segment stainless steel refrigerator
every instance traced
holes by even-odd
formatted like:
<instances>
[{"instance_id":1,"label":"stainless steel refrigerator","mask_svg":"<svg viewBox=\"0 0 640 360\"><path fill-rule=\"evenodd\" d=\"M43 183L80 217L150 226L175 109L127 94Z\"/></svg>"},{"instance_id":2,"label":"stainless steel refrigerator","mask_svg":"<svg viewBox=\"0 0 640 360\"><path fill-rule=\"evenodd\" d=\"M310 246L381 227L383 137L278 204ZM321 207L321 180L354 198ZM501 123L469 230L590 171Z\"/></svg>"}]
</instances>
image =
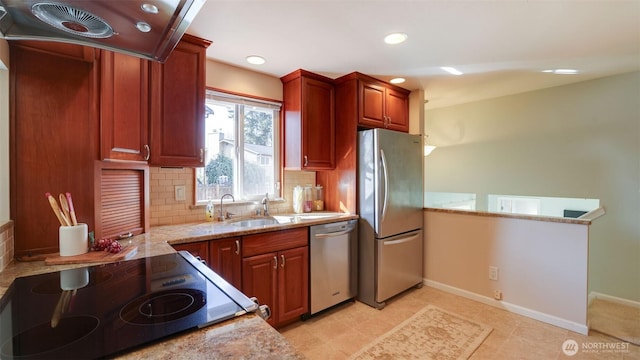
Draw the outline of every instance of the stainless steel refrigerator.
<instances>
[{"instance_id":1,"label":"stainless steel refrigerator","mask_svg":"<svg viewBox=\"0 0 640 360\"><path fill-rule=\"evenodd\" d=\"M423 274L423 155L422 136L381 129L372 129L358 132L358 179L359 249L358 300L376 308L384 308L386 300L414 286L422 286Z\"/></svg>"}]
</instances>

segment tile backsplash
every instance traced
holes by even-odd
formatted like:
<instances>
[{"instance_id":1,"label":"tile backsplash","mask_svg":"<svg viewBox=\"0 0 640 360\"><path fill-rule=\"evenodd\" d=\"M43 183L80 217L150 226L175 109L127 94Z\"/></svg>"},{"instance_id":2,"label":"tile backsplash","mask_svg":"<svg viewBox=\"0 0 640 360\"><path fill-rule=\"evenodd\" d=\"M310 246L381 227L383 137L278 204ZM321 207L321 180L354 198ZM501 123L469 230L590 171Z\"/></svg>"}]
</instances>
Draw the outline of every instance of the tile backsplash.
<instances>
[{"instance_id":1,"label":"tile backsplash","mask_svg":"<svg viewBox=\"0 0 640 360\"><path fill-rule=\"evenodd\" d=\"M9 221L4 224L0 224L0 271L4 270L9 264L12 260L14 256L14 228L13 221Z\"/></svg>"},{"instance_id":2,"label":"tile backsplash","mask_svg":"<svg viewBox=\"0 0 640 360\"><path fill-rule=\"evenodd\" d=\"M205 221L205 209L204 205L194 206L194 168L172 168L150 167L150 221L152 226L178 224ZM298 185L315 184L315 172L297 171L284 171L284 190L282 194L283 199L273 200L270 205L270 210L272 214L293 212L293 207L291 201L291 197L294 187ZM249 203L245 202L238 204L224 203L224 210L233 213L238 217L252 215L261 205L257 203ZM175 186L185 185L186 200L182 201L175 200ZM218 213L219 201L214 208Z\"/></svg>"}]
</instances>

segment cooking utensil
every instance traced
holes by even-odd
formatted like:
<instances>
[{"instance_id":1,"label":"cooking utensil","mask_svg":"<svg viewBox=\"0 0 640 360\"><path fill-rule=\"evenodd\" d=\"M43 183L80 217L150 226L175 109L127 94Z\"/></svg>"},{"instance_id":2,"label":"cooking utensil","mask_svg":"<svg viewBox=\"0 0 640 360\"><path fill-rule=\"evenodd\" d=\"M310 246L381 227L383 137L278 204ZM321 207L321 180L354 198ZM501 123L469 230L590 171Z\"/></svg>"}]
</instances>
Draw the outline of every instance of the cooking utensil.
<instances>
[{"instance_id":1,"label":"cooking utensil","mask_svg":"<svg viewBox=\"0 0 640 360\"><path fill-rule=\"evenodd\" d=\"M54 213L62 226L71 226L71 222L67 219L61 210L57 202L53 196L48 192L45 195L47 198Z\"/></svg>"},{"instance_id":2,"label":"cooking utensil","mask_svg":"<svg viewBox=\"0 0 640 360\"><path fill-rule=\"evenodd\" d=\"M69 208L69 206L67 202L67 200L64 194L60 193L59 196L60 206L64 215L65 215L65 218L69 221L71 220Z\"/></svg>"},{"instance_id":3,"label":"cooking utensil","mask_svg":"<svg viewBox=\"0 0 640 360\"><path fill-rule=\"evenodd\" d=\"M69 212L71 217L71 221L74 226L78 224L76 217L76 213L75 212L73 203L71 195L69 192L66 192L66 196L67 202L69 208Z\"/></svg>"}]
</instances>

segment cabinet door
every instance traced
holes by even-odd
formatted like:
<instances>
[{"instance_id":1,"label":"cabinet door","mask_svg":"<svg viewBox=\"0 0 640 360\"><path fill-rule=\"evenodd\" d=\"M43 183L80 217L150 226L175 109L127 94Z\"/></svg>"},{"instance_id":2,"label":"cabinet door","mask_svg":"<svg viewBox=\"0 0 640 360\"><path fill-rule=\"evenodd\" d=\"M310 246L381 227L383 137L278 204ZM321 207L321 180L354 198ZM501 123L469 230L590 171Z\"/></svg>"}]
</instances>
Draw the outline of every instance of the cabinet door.
<instances>
[{"instance_id":1,"label":"cabinet door","mask_svg":"<svg viewBox=\"0 0 640 360\"><path fill-rule=\"evenodd\" d=\"M310 78L303 77L302 95L303 107L302 129L303 137L302 151L303 157L302 169L332 169L335 165L335 123L334 118L335 114L334 89L333 85L325 82Z\"/></svg>"},{"instance_id":2,"label":"cabinet door","mask_svg":"<svg viewBox=\"0 0 640 360\"><path fill-rule=\"evenodd\" d=\"M209 265L215 272L235 287L239 289L242 287L241 277L242 265L242 260L240 252L240 244L241 238L237 236L236 238L213 240L209 242Z\"/></svg>"},{"instance_id":3,"label":"cabinet door","mask_svg":"<svg viewBox=\"0 0 640 360\"><path fill-rule=\"evenodd\" d=\"M46 48L39 49L40 42L9 41L11 61L10 72L10 103L11 107L9 144L10 178L10 199L11 217L14 221L15 258L28 255L58 252L58 230L60 225L44 197L45 192L51 192L56 198L60 192L72 192L78 221L87 224L91 232L94 228L94 163L98 158L98 101L98 65L90 60L91 56L83 57L89 51L92 55L94 50L75 45L59 44L61 51L75 52L79 57L64 56L47 50L57 48L57 44L49 43Z\"/></svg>"},{"instance_id":4,"label":"cabinet door","mask_svg":"<svg viewBox=\"0 0 640 360\"><path fill-rule=\"evenodd\" d=\"M172 245L172 246L177 252L182 250L187 251L195 257L199 257L200 259L205 261L208 266L209 262L208 253L209 253L208 246L208 241L202 241L198 242Z\"/></svg>"},{"instance_id":5,"label":"cabinet door","mask_svg":"<svg viewBox=\"0 0 640 360\"><path fill-rule=\"evenodd\" d=\"M242 292L250 297L256 297L260 304L264 304L268 305L273 315L266 321L273 326L274 326L278 319L277 294L278 288L277 284L278 278L278 258L277 253L268 253L242 259Z\"/></svg>"},{"instance_id":6,"label":"cabinet door","mask_svg":"<svg viewBox=\"0 0 640 360\"><path fill-rule=\"evenodd\" d=\"M205 108L205 51L208 44L205 40L198 45L197 40L190 41L193 37L185 35L164 64L152 62L151 87L151 152L150 163L159 166L188 166L195 167L204 166Z\"/></svg>"},{"instance_id":7,"label":"cabinet door","mask_svg":"<svg viewBox=\"0 0 640 360\"><path fill-rule=\"evenodd\" d=\"M279 266L278 283L278 315L277 319L280 323L295 319L308 312L309 308L309 286L308 282L309 260L308 246L293 249L285 250L278 253Z\"/></svg>"},{"instance_id":8,"label":"cabinet door","mask_svg":"<svg viewBox=\"0 0 640 360\"><path fill-rule=\"evenodd\" d=\"M142 161L148 161L150 148L148 144L149 108L148 96L149 62L139 58L109 51L101 51L101 104L100 111L101 159L108 159Z\"/></svg>"},{"instance_id":9,"label":"cabinet door","mask_svg":"<svg viewBox=\"0 0 640 360\"><path fill-rule=\"evenodd\" d=\"M386 116L384 107L385 93L385 88L383 85L363 80L361 80L359 87L359 95L360 99L359 106L359 111L360 115L358 121L359 125L370 127L385 127L386 120L385 117Z\"/></svg>"},{"instance_id":10,"label":"cabinet door","mask_svg":"<svg viewBox=\"0 0 640 360\"><path fill-rule=\"evenodd\" d=\"M408 132L409 128L409 101L408 96L409 95L388 87L385 99L385 112L387 116L388 122L387 124L389 129L399 131Z\"/></svg>"}]
</instances>

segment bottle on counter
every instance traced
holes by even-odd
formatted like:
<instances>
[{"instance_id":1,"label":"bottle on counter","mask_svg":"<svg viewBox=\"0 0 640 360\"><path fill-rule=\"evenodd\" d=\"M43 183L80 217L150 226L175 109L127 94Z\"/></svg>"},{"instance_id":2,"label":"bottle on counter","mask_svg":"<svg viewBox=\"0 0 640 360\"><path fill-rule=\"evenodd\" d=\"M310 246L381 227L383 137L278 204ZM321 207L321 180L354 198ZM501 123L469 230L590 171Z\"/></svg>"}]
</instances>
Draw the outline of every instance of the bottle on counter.
<instances>
[{"instance_id":1,"label":"bottle on counter","mask_svg":"<svg viewBox=\"0 0 640 360\"><path fill-rule=\"evenodd\" d=\"M323 211L324 209L324 201L323 188L321 185L317 185L314 190L315 194L315 196L313 202L313 210L316 211Z\"/></svg>"},{"instance_id":2,"label":"bottle on counter","mask_svg":"<svg viewBox=\"0 0 640 360\"><path fill-rule=\"evenodd\" d=\"M206 206L205 211L205 217L206 221L213 221L214 219L214 209L213 200L209 200Z\"/></svg>"},{"instance_id":3,"label":"bottle on counter","mask_svg":"<svg viewBox=\"0 0 640 360\"><path fill-rule=\"evenodd\" d=\"M313 207L313 201L314 197L311 185L306 185L304 188L304 195L303 212L307 213L312 211Z\"/></svg>"},{"instance_id":4,"label":"bottle on counter","mask_svg":"<svg viewBox=\"0 0 640 360\"><path fill-rule=\"evenodd\" d=\"M303 204L304 200L303 189L301 186L295 186L293 190L293 209L294 213L302 213L303 211Z\"/></svg>"}]
</instances>

